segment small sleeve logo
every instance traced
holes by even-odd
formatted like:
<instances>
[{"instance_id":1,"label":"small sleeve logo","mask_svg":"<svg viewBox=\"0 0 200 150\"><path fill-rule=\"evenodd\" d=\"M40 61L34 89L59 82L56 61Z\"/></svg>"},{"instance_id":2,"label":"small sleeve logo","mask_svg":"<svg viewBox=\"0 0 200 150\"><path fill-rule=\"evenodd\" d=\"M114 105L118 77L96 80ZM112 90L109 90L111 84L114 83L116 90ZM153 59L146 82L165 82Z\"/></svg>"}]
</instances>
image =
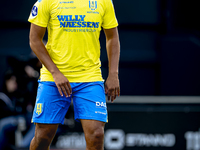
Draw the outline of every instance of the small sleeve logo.
<instances>
[{"instance_id":1,"label":"small sleeve logo","mask_svg":"<svg viewBox=\"0 0 200 150\"><path fill-rule=\"evenodd\" d=\"M37 6L33 6L32 11L32 16L35 17L36 17L38 13L38 9Z\"/></svg>"}]
</instances>

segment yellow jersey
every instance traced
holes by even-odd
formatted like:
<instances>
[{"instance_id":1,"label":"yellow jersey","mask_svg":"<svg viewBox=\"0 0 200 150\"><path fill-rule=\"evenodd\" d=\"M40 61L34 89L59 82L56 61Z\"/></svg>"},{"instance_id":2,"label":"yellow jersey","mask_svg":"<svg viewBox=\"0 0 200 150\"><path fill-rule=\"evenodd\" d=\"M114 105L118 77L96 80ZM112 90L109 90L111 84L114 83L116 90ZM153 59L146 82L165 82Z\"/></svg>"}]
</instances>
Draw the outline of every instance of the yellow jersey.
<instances>
[{"instance_id":1,"label":"yellow jersey","mask_svg":"<svg viewBox=\"0 0 200 150\"><path fill-rule=\"evenodd\" d=\"M28 21L36 25L43 27L47 27L48 31L48 41L46 45L46 48L51 58L58 68L67 78L71 82L83 82L104 81L101 74L100 49L100 44L99 40L100 32L102 28L107 29L113 28L119 26L115 15L113 4L111 0L38 0L34 5L30 14ZM40 79L42 81L54 81L54 80L50 72L42 65Z\"/></svg>"}]
</instances>

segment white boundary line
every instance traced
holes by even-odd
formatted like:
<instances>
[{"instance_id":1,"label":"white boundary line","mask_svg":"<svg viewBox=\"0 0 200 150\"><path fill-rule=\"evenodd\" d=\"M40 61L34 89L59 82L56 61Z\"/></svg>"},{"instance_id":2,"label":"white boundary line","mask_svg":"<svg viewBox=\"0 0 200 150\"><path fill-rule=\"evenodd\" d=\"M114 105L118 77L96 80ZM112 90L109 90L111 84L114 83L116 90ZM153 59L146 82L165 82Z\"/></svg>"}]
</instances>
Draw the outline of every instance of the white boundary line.
<instances>
[{"instance_id":1,"label":"white boundary line","mask_svg":"<svg viewBox=\"0 0 200 150\"><path fill-rule=\"evenodd\" d=\"M199 103L200 105L200 96L120 96L119 98L118 96L114 102L115 103L159 103L157 104L162 103L182 103L180 104L189 103ZM109 101L108 103L110 103Z\"/></svg>"}]
</instances>

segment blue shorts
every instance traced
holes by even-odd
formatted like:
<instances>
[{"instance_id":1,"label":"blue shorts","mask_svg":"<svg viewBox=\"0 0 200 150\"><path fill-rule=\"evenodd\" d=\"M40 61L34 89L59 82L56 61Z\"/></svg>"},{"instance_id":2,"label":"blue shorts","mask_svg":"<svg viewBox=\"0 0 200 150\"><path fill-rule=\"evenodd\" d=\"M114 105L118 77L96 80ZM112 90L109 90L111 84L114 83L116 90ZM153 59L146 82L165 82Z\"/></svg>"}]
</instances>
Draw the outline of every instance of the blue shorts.
<instances>
[{"instance_id":1,"label":"blue shorts","mask_svg":"<svg viewBox=\"0 0 200 150\"><path fill-rule=\"evenodd\" d=\"M70 83L70 84L72 88L72 92L71 97L66 98L65 96L62 97L59 93L55 83L53 82L43 82L39 81L36 102L33 114L32 121L32 122L36 123L59 124L63 124L64 123L64 119L69 107L71 104L71 100L73 99L74 112L74 116L75 120L83 119L92 120L96 120L104 122L107 122L107 111L106 100L105 96L104 85L102 81L94 82L74 83Z\"/></svg>"}]
</instances>

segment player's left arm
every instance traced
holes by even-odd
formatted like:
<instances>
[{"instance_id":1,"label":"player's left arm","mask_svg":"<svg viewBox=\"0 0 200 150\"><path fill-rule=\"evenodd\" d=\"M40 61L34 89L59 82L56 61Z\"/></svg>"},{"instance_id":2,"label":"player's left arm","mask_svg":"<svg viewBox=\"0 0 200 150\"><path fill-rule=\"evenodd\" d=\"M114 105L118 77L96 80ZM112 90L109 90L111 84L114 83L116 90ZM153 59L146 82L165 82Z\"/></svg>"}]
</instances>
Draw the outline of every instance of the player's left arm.
<instances>
[{"instance_id":1,"label":"player's left arm","mask_svg":"<svg viewBox=\"0 0 200 150\"><path fill-rule=\"evenodd\" d=\"M108 58L109 64L109 72L108 77L105 84L105 93L106 93L108 97L108 101L114 102L113 101L117 98L115 97L120 95L120 88L118 74L119 63L120 49L120 44L119 40L118 31L117 27L114 28L110 29L104 29L104 32L106 36L106 46Z\"/></svg>"}]
</instances>

